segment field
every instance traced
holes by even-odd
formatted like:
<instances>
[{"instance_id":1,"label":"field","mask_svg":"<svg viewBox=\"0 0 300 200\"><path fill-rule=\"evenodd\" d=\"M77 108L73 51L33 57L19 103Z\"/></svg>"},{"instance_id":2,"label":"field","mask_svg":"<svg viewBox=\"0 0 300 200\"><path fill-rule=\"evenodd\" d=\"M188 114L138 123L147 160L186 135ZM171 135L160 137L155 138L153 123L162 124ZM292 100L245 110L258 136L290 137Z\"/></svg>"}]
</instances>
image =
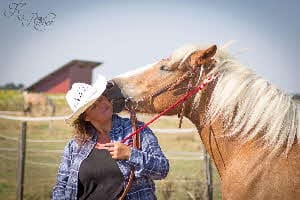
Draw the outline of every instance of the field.
<instances>
[{"instance_id":1,"label":"field","mask_svg":"<svg viewBox=\"0 0 300 200\"><path fill-rule=\"evenodd\" d=\"M24 192L25 194L25 199L31 200L38 199L49 199L50 194L55 181L58 165L60 161L61 153L68 139L72 136L71 129L65 125L63 121L54 121L50 130L48 122L29 122L27 132L25 180ZM167 134L157 133L157 135L160 145L170 161L170 172L165 180L156 181L158 199L178 199L182 200L195 199L204 199L205 183L203 165L201 158L202 151L200 138L197 133L189 134ZM16 186L17 154L18 144L16 140L20 132L20 122L2 119L0 120L0 199L16 199ZM11 92L10 98L2 97L8 93L1 92L0 95L0 110L20 111L22 108L22 100L17 92ZM150 127L163 129L170 128L174 128L178 126L178 120L175 118L163 118ZM68 113L64 100L61 96L57 95L52 97L57 105L57 111L56 115L63 115ZM214 199L221 199L219 178L215 170L213 179L214 187ZM194 128L185 118L183 128ZM138 118L145 122L151 116L139 115ZM125 112L121 115L127 115Z\"/></svg>"}]
</instances>

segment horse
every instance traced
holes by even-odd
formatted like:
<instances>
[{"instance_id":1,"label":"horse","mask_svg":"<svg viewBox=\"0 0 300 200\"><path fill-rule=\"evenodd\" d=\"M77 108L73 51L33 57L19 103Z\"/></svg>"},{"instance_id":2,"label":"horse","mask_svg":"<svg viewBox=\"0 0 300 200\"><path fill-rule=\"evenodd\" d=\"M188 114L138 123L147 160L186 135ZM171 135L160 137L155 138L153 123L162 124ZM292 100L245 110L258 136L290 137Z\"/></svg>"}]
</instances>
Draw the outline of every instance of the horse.
<instances>
[{"instance_id":1,"label":"horse","mask_svg":"<svg viewBox=\"0 0 300 200\"><path fill-rule=\"evenodd\" d=\"M47 113L50 109L50 115L53 116L55 115L55 108L56 108L54 103L46 94L42 93L36 93L25 91L22 92L24 101L24 105L23 109L24 115L30 114L34 113L32 111L34 107L41 109L42 113L42 115L46 115L46 111Z\"/></svg>"},{"instance_id":2,"label":"horse","mask_svg":"<svg viewBox=\"0 0 300 200\"><path fill-rule=\"evenodd\" d=\"M215 75L215 79L206 85L205 89L197 93L172 110L168 111L165 115L174 115L180 112L194 124L205 147L216 167L221 181L222 199L273 199L300 199L300 131L299 106L292 100L291 96L279 89L268 81L259 76L255 72L239 63L236 58L225 50L214 45L210 46L188 45L177 49L168 57L146 66L120 75L112 79L111 83L121 91L118 99L125 98L131 98L136 104L137 111L147 113L160 113L192 89L191 86L195 86Z\"/></svg>"}]
</instances>

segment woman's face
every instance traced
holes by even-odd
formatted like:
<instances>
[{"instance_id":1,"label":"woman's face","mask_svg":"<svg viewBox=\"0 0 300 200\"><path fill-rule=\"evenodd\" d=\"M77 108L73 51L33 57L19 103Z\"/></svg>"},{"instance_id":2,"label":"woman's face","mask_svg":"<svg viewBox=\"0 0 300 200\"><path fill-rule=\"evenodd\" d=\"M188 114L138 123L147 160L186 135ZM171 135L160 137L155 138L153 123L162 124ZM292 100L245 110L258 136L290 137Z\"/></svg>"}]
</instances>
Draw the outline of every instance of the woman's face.
<instances>
[{"instance_id":1,"label":"woman's face","mask_svg":"<svg viewBox=\"0 0 300 200\"><path fill-rule=\"evenodd\" d=\"M92 121L104 122L110 119L111 119L113 113L113 109L112 105L108 99L104 96L100 96L85 112L86 115L85 120L87 121L94 122Z\"/></svg>"}]
</instances>

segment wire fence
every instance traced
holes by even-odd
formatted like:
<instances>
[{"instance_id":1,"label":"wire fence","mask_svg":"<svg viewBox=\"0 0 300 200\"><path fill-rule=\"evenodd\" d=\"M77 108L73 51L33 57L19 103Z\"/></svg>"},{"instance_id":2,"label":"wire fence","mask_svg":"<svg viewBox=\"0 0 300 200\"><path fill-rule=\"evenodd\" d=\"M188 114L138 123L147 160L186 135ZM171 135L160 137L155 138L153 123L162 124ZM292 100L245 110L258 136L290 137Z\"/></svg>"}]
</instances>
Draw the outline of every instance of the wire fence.
<instances>
[{"instance_id":1,"label":"wire fence","mask_svg":"<svg viewBox=\"0 0 300 200\"><path fill-rule=\"evenodd\" d=\"M56 143L66 143L70 139L30 139L26 138L26 127L24 132L21 127L20 137L13 137L3 133L0 133L0 139L3 140L12 141L19 144L19 148L9 147L0 147L0 159L8 161L18 161L18 171L17 175L18 179L17 186L17 199L23 199L23 190L24 182L22 184L22 180L24 181L25 155L25 152L30 154L33 153L40 156L46 154L49 156L53 154L56 158L63 153L63 149L47 149L31 148L26 148L25 144L40 144L45 146ZM205 161L206 156L202 151L197 152L181 151L168 151L164 152L168 159L172 162L178 162ZM188 183L192 183L191 188L194 182L195 183L199 184L199 180L193 178L185 179L176 178L178 179L159 181L159 191L164 198L162 199L170 199L166 197L178 192L175 188L175 184ZM67 116L43 117L34 117L14 116L2 113L0 115L0 119L19 121L23 123L30 122L49 122L65 120ZM174 129L162 128L152 128L152 131L157 134L166 135L190 135L194 134L198 131L193 128ZM51 162L37 161L31 158L26 158L26 165L31 166L38 166L39 168L52 169L57 169L59 164L56 159ZM187 195L195 197L196 192L189 189L187 189ZM178 118L172 117L163 117L168 120L173 120ZM23 149L21 148L23 143ZM17 154L19 156L14 156ZM211 188L211 182L210 185Z\"/></svg>"}]
</instances>

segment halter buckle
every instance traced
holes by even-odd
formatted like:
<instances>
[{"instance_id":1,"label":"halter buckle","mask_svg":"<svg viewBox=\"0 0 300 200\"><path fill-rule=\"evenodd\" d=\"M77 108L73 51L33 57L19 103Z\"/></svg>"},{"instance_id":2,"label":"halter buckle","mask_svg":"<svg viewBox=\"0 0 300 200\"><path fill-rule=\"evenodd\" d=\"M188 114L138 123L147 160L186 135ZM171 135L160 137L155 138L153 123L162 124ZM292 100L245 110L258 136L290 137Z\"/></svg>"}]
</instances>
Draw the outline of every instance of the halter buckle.
<instances>
[{"instance_id":1,"label":"halter buckle","mask_svg":"<svg viewBox=\"0 0 300 200\"><path fill-rule=\"evenodd\" d=\"M136 110L138 106L138 102L134 101L133 98L134 97L127 97L125 100L125 108L130 111L134 110L134 111Z\"/></svg>"}]
</instances>

